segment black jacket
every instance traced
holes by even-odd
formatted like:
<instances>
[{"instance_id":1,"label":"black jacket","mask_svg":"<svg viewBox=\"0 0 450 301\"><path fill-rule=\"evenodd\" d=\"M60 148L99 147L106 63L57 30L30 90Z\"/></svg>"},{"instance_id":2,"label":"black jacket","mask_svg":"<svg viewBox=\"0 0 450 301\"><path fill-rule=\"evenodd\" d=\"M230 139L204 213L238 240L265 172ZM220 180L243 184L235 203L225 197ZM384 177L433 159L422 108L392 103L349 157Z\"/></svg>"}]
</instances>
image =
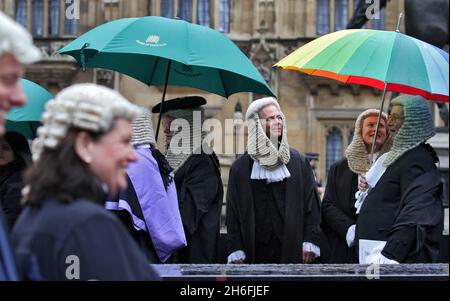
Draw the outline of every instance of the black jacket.
<instances>
[{"instance_id":1,"label":"black jacket","mask_svg":"<svg viewBox=\"0 0 450 301\"><path fill-rule=\"evenodd\" d=\"M323 238L322 236L321 262L326 263L358 263L356 248L354 246L349 248L346 241L346 236L348 229L351 225L356 224L356 210L354 206L355 200L355 194L358 188L358 175L349 170L347 158L344 158L331 166L328 175L326 188L322 203L321 209L322 223L321 223Z\"/></svg>"},{"instance_id":2,"label":"black jacket","mask_svg":"<svg viewBox=\"0 0 450 301\"><path fill-rule=\"evenodd\" d=\"M20 272L24 280L159 280L158 276L154 271L137 245L120 221L111 213L99 204L84 200L77 200L67 205L55 200L48 200L40 207L28 207L24 209L13 229L12 240Z\"/></svg>"},{"instance_id":3,"label":"black jacket","mask_svg":"<svg viewBox=\"0 0 450 301\"><path fill-rule=\"evenodd\" d=\"M357 221L356 234L356 239L363 239L387 241L382 253L385 257L401 262L420 262L424 263L436 261L443 227L443 212L441 196L442 192L442 184L435 163L437 158L431 146L422 144L406 153L387 169L375 187L368 195L362 207Z\"/></svg>"},{"instance_id":4,"label":"black jacket","mask_svg":"<svg viewBox=\"0 0 450 301\"><path fill-rule=\"evenodd\" d=\"M16 161L7 166L0 168L0 203L6 218L7 226L11 229L16 221L22 209L21 202L22 195L21 192L24 185L23 182L23 173L26 167L24 163L20 161Z\"/></svg>"}]
</instances>

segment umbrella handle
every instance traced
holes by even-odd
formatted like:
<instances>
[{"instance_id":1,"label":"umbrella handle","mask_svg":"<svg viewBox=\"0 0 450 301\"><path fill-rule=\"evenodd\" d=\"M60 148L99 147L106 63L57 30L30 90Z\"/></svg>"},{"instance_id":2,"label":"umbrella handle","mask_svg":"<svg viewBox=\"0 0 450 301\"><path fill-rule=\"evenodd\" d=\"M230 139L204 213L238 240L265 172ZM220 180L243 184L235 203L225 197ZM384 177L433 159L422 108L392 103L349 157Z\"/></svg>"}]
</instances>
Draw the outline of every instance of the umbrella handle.
<instances>
[{"instance_id":1,"label":"umbrella handle","mask_svg":"<svg viewBox=\"0 0 450 301\"><path fill-rule=\"evenodd\" d=\"M372 144L369 162L370 165L372 165L374 160L374 155L379 128L381 118L384 106L385 98L387 91L388 85L386 82L382 97L381 107L379 112L377 122L376 129L374 137Z\"/></svg>"},{"instance_id":2,"label":"umbrella handle","mask_svg":"<svg viewBox=\"0 0 450 301\"><path fill-rule=\"evenodd\" d=\"M84 49L88 47L89 45L89 43L85 43L81 49L80 52L80 60L83 73L84 72L86 71L86 59Z\"/></svg>"},{"instance_id":3,"label":"umbrella handle","mask_svg":"<svg viewBox=\"0 0 450 301\"><path fill-rule=\"evenodd\" d=\"M157 126L156 134L155 139L157 143L158 140L159 132L162 114L163 105L164 103L167 89L168 81L170 73L171 64L172 60L169 60L168 63L166 74L164 90L163 91L162 101L161 102L160 109Z\"/></svg>"}]
</instances>

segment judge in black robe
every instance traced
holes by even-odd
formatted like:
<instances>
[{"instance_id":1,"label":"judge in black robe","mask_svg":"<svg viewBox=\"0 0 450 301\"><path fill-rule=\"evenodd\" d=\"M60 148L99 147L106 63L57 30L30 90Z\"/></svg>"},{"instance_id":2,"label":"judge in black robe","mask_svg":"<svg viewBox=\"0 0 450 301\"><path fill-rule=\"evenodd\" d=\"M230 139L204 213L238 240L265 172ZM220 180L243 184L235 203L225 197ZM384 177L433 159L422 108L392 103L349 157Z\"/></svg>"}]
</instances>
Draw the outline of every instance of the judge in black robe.
<instances>
[{"instance_id":1,"label":"judge in black robe","mask_svg":"<svg viewBox=\"0 0 450 301\"><path fill-rule=\"evenodd\" d=\"M322 223L321 222L323 241L321 252L321 262L326 263L358 263L356 248L354 246L349 248L346 242L346 238L347 232L350 226L356 224L356 210L354 206L355 200L355 194L358 188L358 175L349 170L347 158L344 158L331 166L328 174L328 178L326 188L321 207Z\"/></svg>"},{"instance_id":2,"label":"judge in black robe","mask_svg":"<svg viewBox=\"0 0 450 301\"><path fill-rule=\"evenodd\" d=\"M273 187L260 190L267 184L263 180L251 180L250 177L254 161L247 153L238 158L231 167L227 194L227 237L229 254L239 250L245 251L246 257L246 263L262 263L258 258L270 257L275 258L277 254L258 254L257 245L265 243L257 236L265 234L259 227L272 228L273 235L266 240L275 247L279 246L278 259L270 263L302 263L302 244L307 241L319 247L320 235L319 222L320 218L319 209L319 203L314 176L309 163L306 158L294 149L290 149L290 161L286 164L291 176L280 182L269 184ZM261 200L264 193L259 193L258 190L268 192L272 195L265 198L269 204L275 198L274 211L266 210L266 214L261 218L255 212L256 203L263 206L272 206L268 204L264 205ZM281 229L277 229L277 226L270 227L265 221L282 221ZM282 188L284 192L284 198L280 197L279 192ZM270 253L270 247L266 251ZM255 196L257 192L259 199Z\"/></svg>"},{"instance_id":3,"label":"judge in black robe","mask_svg":"<svg viewBox=\"0 0 450 301\"><path fill-rule=\"evenodd\" d=\"M425 263L436 262L438 256L443 224L443 211L441 198L443 187L436 164L439 160L433 148L425 142L435 135L434 123L426 101L420 96L402 95L392 100L392 108L388 120L388 125L394 136L393 148L387 153L385 158L380 157L384 170L377 182L367 181L370 186L367 197L363 199L356 227L356 240L360 246L365 243L364 250L367 245L363 240L384 241L385 245L381 251L372 261L382 263ZM365 253L361 252L359 260L366 261Z\"/></svg>"},{"instance_id":4,"label":"judge in black robe","mask_svg":"<svg viewBox=\"0 0 450 301\"><path fill-rule=\"evenodd\" d=\"M218 262L218 246L220 234L220 218L223 199L223 187L221 178L219 161L215 153L204 142L205 134L200 127L204 121L204 109L202 105L206 104L206 100L199 96L190 96L168 100L152 108L152 113L163 113L164 132L166 136L166 159L174 170L174 178L177 191L180 213L184 228L187 246L181 249L172 256L172 263L201 263L210 264ZM183 120L190 125L186 128L177 128L175 132L172 120ZM170 142L176 137L184 137L174 143ZM181 149L177 143L181 141ZM182 143L188 141L187 146Z\"/></svg>"},{"instance_id":5,"label":"judge in black robe","mask_svg":"<svg viewBox=\"0 0 450 301\"><path fill-rule=\"evenodd\" d=\"M179 203L179 207L187 242L187 246L174 255L174 262L181 263L217 263L218 257L218 247L220 232L220 217L223 198L223 186L221 178L218 159L214 153L208 155L204 153L191 155L186 161L175 173L175 180Z\"/></svg>"},{"instance_id":6,"label":"judge in black robe","mask_svg":"<svg viewBox=\"0 0 450 301\"><path fill-rule=\"evenodd\" d=\"M442 236L443 220L443 210L441 197L442 191L442 184L435 164L437 157L430 145L422 144L406 153L387 169L375 187L369 194L365 200L359 215L356 230L356 239L387 241L382 253L386 257L401 263L429 263L436 262L439 252L439 244Z\"/></svg>"}]
</instances>

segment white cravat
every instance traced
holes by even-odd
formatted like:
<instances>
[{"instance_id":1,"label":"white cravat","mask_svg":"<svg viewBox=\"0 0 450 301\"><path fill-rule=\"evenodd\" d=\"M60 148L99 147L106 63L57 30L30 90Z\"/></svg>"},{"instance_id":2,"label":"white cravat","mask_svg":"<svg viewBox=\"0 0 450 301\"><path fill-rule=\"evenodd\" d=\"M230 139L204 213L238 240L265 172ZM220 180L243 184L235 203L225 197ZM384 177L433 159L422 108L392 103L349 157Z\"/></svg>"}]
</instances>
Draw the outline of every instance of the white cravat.
<instances>
[{"instance_id":1,"label":"white cravat","mask_svg":"<svg viewBox=\"0 0 450 301\"><path fill-rule=\"evenodd\" d=\"M263 180L263 179L267 181L267 183L276 182L280 182L282 181L286 178L290 178L291 175L285 164L281 164L281 165L272 170L270 170L262 166L256 161L254 161L250 179L255 180Z\"/></svg>"},{"instance_id":2,"label":"white cravat","mask_svg":"<svg viewBox=\"0 0 450 301\"><path fill-rule=\"evenodd\" d=\"M365 177L368 185L367 191L357 191L355 195L356 200L355 205L356 210L356 214L359 214L361 208L366 198L369 193L375 186L386 170L386 168L383 163L388 153L385 153L377 159L367 173Z\"/></svg>"}]
</instances>

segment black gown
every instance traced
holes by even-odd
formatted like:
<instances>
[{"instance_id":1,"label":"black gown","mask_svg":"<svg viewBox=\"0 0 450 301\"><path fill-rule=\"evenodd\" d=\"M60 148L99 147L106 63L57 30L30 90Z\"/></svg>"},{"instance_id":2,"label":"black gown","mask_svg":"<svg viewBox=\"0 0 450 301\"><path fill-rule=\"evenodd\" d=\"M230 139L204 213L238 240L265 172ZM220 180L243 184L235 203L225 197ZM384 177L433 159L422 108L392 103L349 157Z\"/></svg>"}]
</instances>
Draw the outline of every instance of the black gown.
<instances>
[{"instance_id":1,"label":"black gown","mask_svg":"<svg viewBox=\"0 0 450 301\"><path fill-rule=\"evenodd\" d=\"M13 229L12 238L20 273L25 280L156 280L160 278L147 261L143 254L121 222L115 216L100 205L86 200L78 200L68 204L53 200L48 200L39 208L29 207L25 208Z\"/></svg>"},{"instance_id":2,"label":"black gown","mask_svg":"<svg viewBox=\"0 0 450 301\"><path fill-rule=\"evenodd\" d=\"M401 156L393 165L389 166L374 188L367 196L361 208L356 227L356 240L361 239L387 241L382 253L386 257L402 263L408 263L419 262L424 263L436 261L439 253L439 243L442 235L443 221L443 207L441 198L442 190L442 183L435 163L438 159L430 145L421 144Z\"/></svg>"},{"instance_id":3,"label":"black gown","mask_svg":"<svg viewBox=\"0 0 450 301\"><path fill-rule=\"evenodd\" d=\"M180 213L184 228L187 242L187 246L176 253L173 257L173 262L180 263L217 263L218 259L218 248L220 233L220 218L223 199L223 187L220 172L219 162L215 154L208 155L203 153L190 156L184 164L176 171L174 179L176 184Z\"/></svg>"},{"instance_id":4,"label":"black gown","mask_svg":"<svg viewBox=\"0 0 450 301\"><path fill-rule=\"evenodd\" d=\"M309 163L306 158L294 149L290 149L290 160L286 166L292 176L284 180L285 191L283 208L284 214L282 214L283 224L280 255L279 263L302 263L302 243L307 241L320 247L320 223L319 200L317 192L315 179ZM258 231L255 227L257 216L255 216L255 201L252 187L256 181L250 179L253 160L247 153L238 158L231 167L227 194L227 232L228 254L238 250L243 250L247 256L246 263L256 263L256 247L257 243L255 236Z\"/></svg>"},{"instance_id":5,"label":"black gown","mask_svg":"<svg viewBox=\"0 0 450 301\"><path fill-rule=\"evenodd\" d=\"M321 221L322 232L321 263L358 263L358 258L355 246L349 248L346 241L346 235L349 227L356 223L357 218L355 205L355 194L358 188L358 175L349 170L347 158L344 158L331 166L328 175L325 193L322 202L321 210L322 222Z\"/></svg>"}]
</instances>

